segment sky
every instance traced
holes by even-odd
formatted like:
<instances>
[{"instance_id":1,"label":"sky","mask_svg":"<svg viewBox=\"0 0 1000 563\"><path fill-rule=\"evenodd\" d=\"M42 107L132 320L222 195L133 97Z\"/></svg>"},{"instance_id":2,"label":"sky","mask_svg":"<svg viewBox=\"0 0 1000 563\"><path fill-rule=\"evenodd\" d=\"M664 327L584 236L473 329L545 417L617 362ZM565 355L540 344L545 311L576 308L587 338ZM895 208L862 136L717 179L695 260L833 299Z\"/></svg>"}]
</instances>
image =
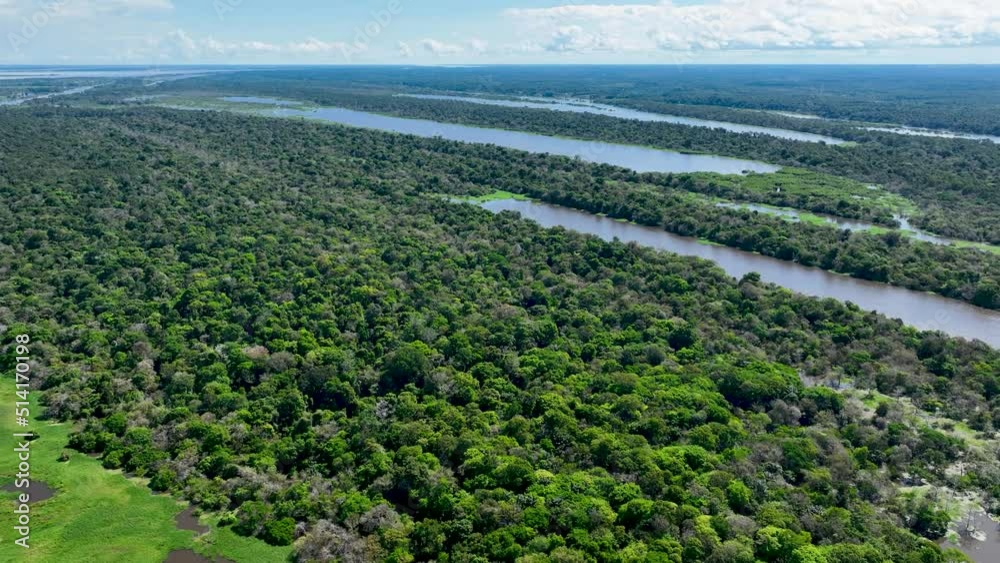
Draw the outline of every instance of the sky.
<instances>
[{"instance_id":1,"label":"sky","mask_svg":"<svg viewBox=\"0 0 1000 563\"><path fill-rule=\"evenodd\" d=\"M1000 0L640 0L612 2L557 0L296 0L285 2L270 0L0 0L0 64L112 65L237 64L584 64L843 63L1000 64Z\"/></svg>"}]
</instances>

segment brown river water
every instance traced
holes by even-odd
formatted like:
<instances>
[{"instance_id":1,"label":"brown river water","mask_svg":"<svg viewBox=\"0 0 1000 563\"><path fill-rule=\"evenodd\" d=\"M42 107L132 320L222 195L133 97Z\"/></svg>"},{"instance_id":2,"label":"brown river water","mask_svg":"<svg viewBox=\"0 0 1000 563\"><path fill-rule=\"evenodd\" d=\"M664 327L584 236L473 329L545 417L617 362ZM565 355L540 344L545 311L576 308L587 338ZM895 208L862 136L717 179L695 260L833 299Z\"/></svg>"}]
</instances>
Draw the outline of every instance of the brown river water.
<instances>
[{"instance_id":1,"label":"brown river water","mask_svg":"<svg viewBox=\"0 0 1000 563\"><path fill-rule=\"evenodd\" d=\"M616 239L683 255L694 256L713 261L736 279L750 272L758 272L763 280L805 295L851 302L866 310L876 311L922 330L938 330L953 336L980 340L1000 349L1000 312L984 309L959 301L931 294L853 278L819 269L726 247L704 244L695 239L672 234L660 229L627 223L577 210L533 201L496 200L481 205L492 212L513 211L546 227L562 227L608 240Z\"/></svg>"}]
</instances>

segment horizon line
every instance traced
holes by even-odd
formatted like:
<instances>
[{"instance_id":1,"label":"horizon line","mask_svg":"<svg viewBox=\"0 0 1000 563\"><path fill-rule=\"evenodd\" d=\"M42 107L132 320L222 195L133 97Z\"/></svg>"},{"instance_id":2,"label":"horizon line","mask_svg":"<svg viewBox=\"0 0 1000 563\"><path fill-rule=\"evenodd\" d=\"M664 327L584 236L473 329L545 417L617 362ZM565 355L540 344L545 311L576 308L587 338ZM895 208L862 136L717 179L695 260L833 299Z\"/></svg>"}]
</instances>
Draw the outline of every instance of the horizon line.
<instances>
[{"instance_id":1,"label":"horizon line","mask_svg":"<svg viewBox=\"0 0 1000 563\"><path fill-rule=\"evenodd\" d=\"M755 66L766 67L945 67L1000 67L1000 62L992 63L901 63L857 63L851 62L795 63L745 63L739 62L717 63L708 62L679 64L673 63L477 63L446 63L440 64L418 63L372 63L210 63L128 64L38 63L0 63L0 68L143 68L147 69L162 68L196 68L201 67L226 68L253 68L264 70L275 68L346 68L391 67L452 68L515 67L673 67L677 68L696 67L721 67L730 66L751 67Z\"/></svg>"}]
</instances>

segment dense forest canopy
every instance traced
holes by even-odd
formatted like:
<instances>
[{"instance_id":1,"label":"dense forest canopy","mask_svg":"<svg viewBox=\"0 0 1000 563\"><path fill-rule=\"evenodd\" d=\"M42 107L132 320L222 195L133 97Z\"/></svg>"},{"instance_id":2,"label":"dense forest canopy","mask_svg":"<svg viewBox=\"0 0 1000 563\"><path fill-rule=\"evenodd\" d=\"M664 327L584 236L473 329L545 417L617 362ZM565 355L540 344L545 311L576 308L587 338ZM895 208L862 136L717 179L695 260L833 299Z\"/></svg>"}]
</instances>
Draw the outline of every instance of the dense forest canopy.
<instances>
[{"instance_id":1,"label":"dense forest canopy","mask_svg":"<svg viewBox=\"0 0 1000 563\"><path fill-rule=\"evenodd\" d=\"M492 67L477 69L421 69L392 67L367 73L344 68L298 72L252 72L216 75L166 84L165 91L184 92L201 89L220 92L267 95L362 110L476 125L746 158L879 184L913 199L921 208L913 219L917 225L945 236L1000 244L1000 146L991 142L908 136L859 129L824 120L820 126L811 121L712 106L708 111L647 100L631 81L622 82L618 98L605 100L597 86L590 97L654 111L670 111L682 107L681 115L723 119L831 134L856 144L833 146L671 124L624 120L611 117L401 97L393 95L422 88L510 94L539 94L539 84L548 81L565 85L559 94L583 95L570 87L577 82L563 76L573 70L554 70L550 76L539 70ZM676 77L673 88L694 88L704 76L696 69L690 74L676 75L670 68L660 67L643 71L650 88L669 89L665 83ZM961 97L975 101L975 107L965 107L961 101L946 107L982 124L996 117L996 106L990 103L995 93ZM846 79L836 92L839 100L851 99ZM980 76L969 86L985 90L990 81ZM783 94L790 99L801 99L804 93L794 88ZM874 105L863 96L854 99L865 108ZM591 80L609 80L603 73L590 73ZM956 77L937 77L931 72L930 84ZM933 95L926 83L915 92ZM880 97L902 94L875 90ZM986 71L979 74L1000 77L1000 72ZM864 68L849 76L866 77ZM916 82L918 75L904 75Z\"/></svg>"},{"instance_id":2,"label":"dense forest canopy","mask_svg":"<svg viewBox=\"0 0 1000 563\"><path fill-rule=\"evenodd\" d=\"M149 487L189 499L239 532L278 545L294 544L299 561L611 561L821 563L962 561L965 556L938 545L952 518L937 497L904 491L910 481L980 496L988 509L1000 506L1000 473L992 440L1000 407L1000 351L921 331L844 303L803 297L760 282L755 274L732 280L711 263L538 226L509 213L495 215L445 196L489 193L501 185L551 185L546 194L601 206L600 190L624 184L614 197L623 206L652 180L629 177L617 169L500 149L297 121L155 108L36 108L0 111L2 260L0 323L4 334L35 334L48 414L79 425L69 446L101 457L103 465L150 478ZM676 205L671 178L664 178L655 205ZM864 391L849 395L815 384L843 380ZM5 370L14 359L9 347L2 357Z\"/></svg>"},{"instance_id":3,"label":"dense forest canopy","mask_svg":"<svg viewBox=\"0 0 1000 563\"><path fill-rule=\"evenodd\" d=\"M909 239L896 232L874 233L846 233L820 225L793 224L771 217L716 207L711 198L767 203L896 226L900 199L908 207L920 205L915 223L945 216L948 225L940 231L959 230L973 240L990 239L1000 223L991 220L1000 207L990 204L990 184L980 185L978 178L994 174L987 163L1000 157L1000 148L992 144L906 138L875 134L894 143L873 142L853 147L838 147L660 123L646 123L603 116L496 107L368 93L347 92L295 75L286 79L265 80L267 73L246 73L181 81L164 87L165 92L198 92L192 100L214 102L225 94L244 93L289 97L337 106L439 120L623 142L638 139L672 149L710 151L736 156L767 159L816 169L788 168L777 174L755 174L745 177L710 174L636 174L605 165L598 174L548 173L532 164L538 157L530 155L485 159L467 174L478 179L488 178L492 187L666 229L677 234L698 237L729 246L861 278L939 294L987 308L1000 309L1000 252L987 253L962 246L943 246ZM892 198L875 197L867 184L832 173L854 174L849 170L865 170L860 179L871 173L892 185L923 186L924 190L901 189L912 201L893 193ZM941 190L957 190L953 174L940 175L942 167L967 176L966 184L979 186L969 198L950 191L946 197L930 187L929 178L936 177ZM119 105L123 94L96 93L93 98L107 105ZM971 155L954 147L973 147L983 158L979 168L969 166ZM563 170L574 172L580 165L563 163ZM452 186L452 194L465 194L464 186ZM928 159L928 146L941 154ZM902 162L888 169L882 162ZM140 103L159 103L155 97ZM692 192L708 198L689 198Z\"/></svg>"},{"instance_id":4,"label":"dense forest canopy","mask_svg":"<svg viewBox=\"0 0 1000 563\"><path fill-rule=\"evenodd\" d=\"M1000 73L995 66L957 66L769 65L676 65L554 66L422 67L406 66L306 68L266 73L267 77L366 90L375 88L564 97L643 103L663 103L793 112L835 119L916 126L986 134L1000 135Z\"/></svg>"},{"instance_id":5,"label":"dense forest canopy","mask_svg":"<svg viewBox=\"0 0 1000 563\"><path fill-rule=\"evenodd\" d=\"M26 97L58 93L71 89L94 85L100 83L94 79L73 79L59 80L29 78L18 80L0 80L0 102L20 99Z\"/></svg>"}]
</instances>

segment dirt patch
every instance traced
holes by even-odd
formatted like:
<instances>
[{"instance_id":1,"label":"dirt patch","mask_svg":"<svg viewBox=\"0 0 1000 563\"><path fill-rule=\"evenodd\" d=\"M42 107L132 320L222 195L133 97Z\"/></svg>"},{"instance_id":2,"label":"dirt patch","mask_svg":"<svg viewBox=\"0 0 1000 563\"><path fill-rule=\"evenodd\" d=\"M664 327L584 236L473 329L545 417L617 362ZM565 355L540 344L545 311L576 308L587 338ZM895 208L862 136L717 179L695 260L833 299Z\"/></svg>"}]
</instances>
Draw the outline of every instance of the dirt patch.
<instances>
[{"instance_id":1,"label":"dirt patch","mask_svg":"<svg viewBox=\"0 0 1000 563\"><path fill-rule=\"evenodd\" d=\"M177 528L181 530L188 530L193 531L200 535L207 533L210 531L209 527L201 524L197 516L195 515L193 506L190 506L178 514L175 519L176 521Z\"/></svg>"},{"instance_id":2,"label":"dirt patch","mask_svg":"<svg viewBox=\"0 0 1000 563\"><path fill-rule=\"evenodd\" d=\"M43 482L39 481L31 481L27 490L15 487L15 483L10 483L1 489L6 492L19 493L27 492L30 497L30 503L34 503L46 500L54 496L56 491Z\"/></svg>"},{"instance_id":3,"label":"dirt patch","mask_svg":"<svg viewBox=\"0 0 1000 563\"><path fill-rule=\"evenodd\" d=\"M210 559L189 549L184 550L171 551L164 563L236 563L232 561L224 558Z\"/></svg>"}]
</instances>

